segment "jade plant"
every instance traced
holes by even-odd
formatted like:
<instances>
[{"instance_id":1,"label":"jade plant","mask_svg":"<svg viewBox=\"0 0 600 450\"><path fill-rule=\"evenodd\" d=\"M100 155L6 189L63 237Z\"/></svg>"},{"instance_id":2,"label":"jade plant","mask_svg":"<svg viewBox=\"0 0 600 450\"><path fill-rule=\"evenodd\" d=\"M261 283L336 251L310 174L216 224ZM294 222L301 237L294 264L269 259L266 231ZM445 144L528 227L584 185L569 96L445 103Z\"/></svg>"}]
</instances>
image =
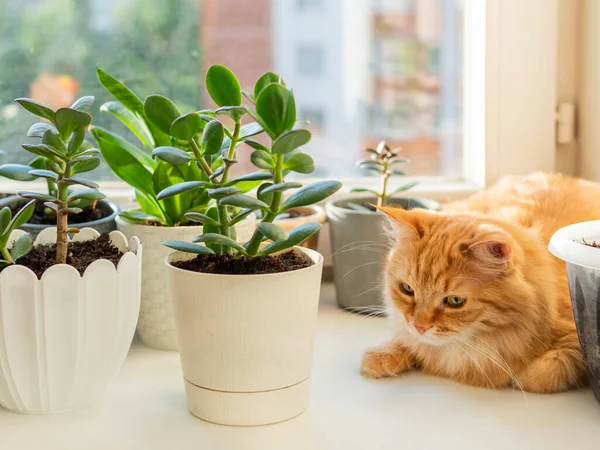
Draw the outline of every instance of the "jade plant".
<instances>
[{"instance_id":1,"label":"jade plant","mask_svg":"<svg viewBox=\"0 0 600 450\"><path fill-rule=\"evenodd\" d=\"M409 163L409 159L397 157L402 150L399 148L391 149L385 141L381 141L378 145L376 149L366 149L371 155L369 159L362 159L357 161L357 166L367 171L377 173L380 178L380 186L379 190L363 188L358 188L352 189L352 192L367 192L375 195L377 202L377 207L382 207L387 205L388 201L394 194L411 189L418 183L412 182L404 184L389 192L389 188L388 184L390 177L394 175L405 176L406 172L395 168L397 165ZM353 203L348 205L354 209L369 209L357 204Z\"/></svg>"},{"instance_id":2,"label":"jade plant","mask_svg":"<svg viewBox=\"0 0 600 450\"><path fill-rule=\"evenodd\" d=\"M8 250L8 244L11 233L16 229L27 222L31 217L35 208L35 200L31 200L16 213L13 217L10 207L5 207L0 210L0 252L1 256L0 263L0 269L13 264L21 257L29 253L33 246L33 240L30 234L26 233L13 242L12 248Z\"/></svg>"},{"instance_id":3,"label":"jade plant","mask_svg":"<svg viewBox=\"0 0 600 450\"><path fill-rule=\"evenodd\" d=\"M217 108L181 115L171 101L161 96L148 97L144 106L144 113L177 139L188 143L189 147L162 146L154 149L153 156L176 167L195 162L207 179L189 179L165 188L157 196L158 200L175 199L189 192L205 192L215 205L204 212L189 212L184 215L190 220L203 224L203 234L195 238L192 243L168 240L164 245L185 252L200 254L220 253L238 256L263 256L293 247L306 239L320 228L321 224L307 223L288 231L272 223L277 216L291 208L310 205L325 199L338 190L342 185L335 181L321 181L305 186L296 181L286 181L286 176L293 172L307 175L315 169L313 159L299 149L311 139L310 131L298 127L294 95L286 86L282 78L271 72L264 74L256 83L252 92L242 91L237 77L225 66L213 65L206 74L206 87ZM251 239L243 245L236 241L234 225L248 215L260 211L262 219ZM234 177L229 176L232 168L237 162L238 147L244 144L243 151L251 151L250 160L260 170ZM271 144L265 145L250 136L265 132ZM245 195L249 183L257 185L256 196ZM284 193L291 190L295 191L285 200ZM242 126L244 117L254 120ZM242 103L244 95L251 105ZM264 240L273 241L262 246Z\"/></svg>"},{"instance_id":4,"label":"jade plant","mask_svg":"<svg viewBox=\"0 0 600 450\"><path fill-rule=\"evenodd\" d=\"M94 101L94 97L86 96L77 100L69 108L61 108L55 111L36 100L21 98L15 100L29 112L48 121L38 122L30 128L29 136L41 138L41 144L22 144L23 149L37 156L44 157L47 169L32 169L27 173L37 179L42 178L51 181L56 187L56 191L47 193L23 192L17 194L24 198L41 201L56 214L57 239L56 244L56 263L66 263L68 242L68 232L77 232L77 229L70 229L68 225L68 216L83 211L77 204L82 200L95 201L106 197L97 190L98 184L78 175L95 169L101 163L98 149L88 147L84 142L87 127L91 124L91 115L87 112ZM71 191L70 187L75 185L84 187Z\"/></svg>"},{"instance_id":5,"label":"jade plant","mask_svg":"<svg viewBox=\"0 0 600 450\"><path fill-rule=\"evenodd\" d=\"M97 68L97 77L105 89L115 98L103 104L99 110L112 114L126 126L138 142L132 143L120 136L107 130L96 127L91 131L97 141L104 159L113 172L121 179L134 188L139 209L119 213L121 218L133 223L172 226L189 223L190 219L185 214L192 212L206 212L210 205L210 200L205 189L184 192L175 198L158 199L157 194L167 187L186 181L209 182L206 158L194 158L187 156L197 153L202 145L200 139L203 128L208 123L200 118L200 114L211 112L194 112L182 115L174 103L164 97L153 95L143 101L123 83L100 68ZM244 127L240 135L250 136L261 129ZM172 147L182 150L169 160L169 151ZM165 162L155 156L165 154ZM255 186L249 185L244 188L249 189ZM180 118L175 124L173 118Z\"/></svg>"}]
</instances>

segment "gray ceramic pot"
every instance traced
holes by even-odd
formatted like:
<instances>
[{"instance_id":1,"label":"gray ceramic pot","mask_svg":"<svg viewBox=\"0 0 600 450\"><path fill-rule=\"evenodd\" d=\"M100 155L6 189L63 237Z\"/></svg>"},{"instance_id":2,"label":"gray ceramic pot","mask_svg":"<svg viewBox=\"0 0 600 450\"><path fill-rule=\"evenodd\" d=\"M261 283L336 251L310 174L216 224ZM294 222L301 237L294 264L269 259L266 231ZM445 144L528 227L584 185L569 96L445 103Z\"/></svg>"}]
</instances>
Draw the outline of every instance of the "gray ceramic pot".
<instances>
[{"instance_id":1,"label":"gray ceramic pot","mask_svg":"<svg viewBox=\"0 0 600 450\"><path fill-rule=\"evenodd\" d=\"M69 224L74 228L82 228L87 227L92 228L101 233L109 232L116 229L115 219L120 211L119 206L114 202L107 200L99 200L99 203L102 203L108 206L112 211L110 215L101 219L82 223ZM54 225L45 225L27 223L19 228L31 234L34 238L44 229L50 226L56 226ZM11 206L15 203L23 203L23 199L17 196L2 199L2 206Z\"/></svg>"},{"instance_id":2,"label":"gray ceramic pot","mask_svg":"<svg viewBox=\"0 0 600 450\"><path fill-rule=\"evenodd\" d=\"M390 244L389 239L384 231L387 221L385 214L374 211L361 211L349 209L346 205L350 202L372 204L376 203L375 197L354 197L330 201L325 207L330 227L334 278L337 302L340 307L356 312L373 313L383 304L382 289L383 271L386 254ZM421 208L435 210L440 208L439 203L429 199L395 198L390 201L390 205L398 205L405 209Z\"/></svg>"}]
</instances>

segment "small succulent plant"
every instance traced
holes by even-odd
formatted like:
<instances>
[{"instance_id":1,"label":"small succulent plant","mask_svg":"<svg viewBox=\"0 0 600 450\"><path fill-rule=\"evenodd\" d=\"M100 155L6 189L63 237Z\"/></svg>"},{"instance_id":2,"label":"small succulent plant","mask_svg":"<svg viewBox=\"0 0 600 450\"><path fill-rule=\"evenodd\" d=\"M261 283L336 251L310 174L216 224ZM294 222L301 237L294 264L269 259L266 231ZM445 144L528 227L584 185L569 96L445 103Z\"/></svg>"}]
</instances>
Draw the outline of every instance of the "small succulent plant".
<instances>
[{"instance_id":1,"label":"small succulent plant","mask_svg":"<svg viewBox=\"0 0 600 450\"><path fill-rule=\"evenodd\" d=\"M171 101L161 96L150 96L145 100L144 113L157 127L174 138L176 142L185 145L157 147L152 153L154 157L177 167L192 162L203 172L205 179L191 177L182 182L165 188L157 196L158 200L175 199L190 192L207 194L214 206L203 212L189 212L184 215L190 220L203 224L203 234L195 238L193 242L167 241L164 245L177 250L199 254L220 253L250 256L263 256L289 248L302 242L319 229L321 224L307 223L288 231L272 223L277 216L294 207L307 206L327 198L341 187L341 183L334 181L322 181L305 186L295 181L286 181L285 177L292 172L304 174L311 173L315 168L313 159L299 149L311 139L310 131L298 127L294 95L280 76L271 72L264 74L256 83L252 93L242 90L236 76L224 66L214 65L207 71L206 86L210 96L219 108L181 114ZM236 241L234 225L248 215L261 211L261 221L251 239L243 245ZM241 145L252 151L250 159L258 171L230 178L230 170L237 161L237 148ZM264 145L251 137L264 132L270 139L270 146ZM249 188L257 186L256 197L245 195ZM229 130L220 117L227 117L234 125ZM242 125L243 116L248 116L255 121ZM291 190L295 191L285 200L283 193ZM261 244L267 239L273 241L261 248ZM244 95L252 106L243 103Z\"/></svg>"},{"instance_id":2,"label":"small succulent plant","mask_svg":"<svg viewBox=\"0 0 600 450\"><path fill-rule=\"evenodd\" d=\"M68 243L68 232L79 232L68 227L68 216L82 211L79 205L81 201L96 201L106 197L96 189L98 184L78 175L95 169L100 163L99 150L88 146L84 142L87 128L91 123L91 115L87 112L94 101L94 97L86 96L80 98L67 108L61 108L55 111L36 100L21 98L14 100L29 112L46 120L33 125L28 132L28 136L42 139L40 144L22 144L23 149L42 158L46 168L28 170L28 176L50 180L56 187L56 191L45 194L33 192L21 192L17 193L23 198L43 201L45 206L56 213L57 236L56 249L56 263L66 263ZM71 192L70 187L76 185L84 187Z\"/></svg>"},{"instance_id":3,"label":"small succulent plant","mask_svg":"<svg viewBox=\"0 0 600 450\"><path fill-rule=\"evenodd\" d=\"M381 182L379 191L363 188L355 188L351 192L367 192L376 196L377 200L377 206L380 207L386 206L390 197L397 193L408 190L415 186L418 182L413 182L407 183L398 187L392 191L388 193L388 184L390 177L394 175L405 176L406 172L393 168L400 164L410 163L409 159L397 157L401 151L401 148L392 149L387 145L385 141L381 141L378 145L376 149L366 149L371 155L369 159L362 159L357 161L357 166L365 170L379 174Z\"/></svg>"},{"instance_id":4,"label":"small succulent plant","mask_svg":"<svg viewBox=\"0 0 600 450\"><path fill-rule=\"evenodd\" d=\"M5 207L0 210L0 253L2 257L0 260L0 268L13 264L16 260L25 255L33 248L33 240L29 232L23 235L13 243L12 248L8 250L9 239L12 231L24 224L29 220L33 213L35 208L35 200L31 200L16 213L13 218L11 208Z\"/></svg>"}]
</instances>

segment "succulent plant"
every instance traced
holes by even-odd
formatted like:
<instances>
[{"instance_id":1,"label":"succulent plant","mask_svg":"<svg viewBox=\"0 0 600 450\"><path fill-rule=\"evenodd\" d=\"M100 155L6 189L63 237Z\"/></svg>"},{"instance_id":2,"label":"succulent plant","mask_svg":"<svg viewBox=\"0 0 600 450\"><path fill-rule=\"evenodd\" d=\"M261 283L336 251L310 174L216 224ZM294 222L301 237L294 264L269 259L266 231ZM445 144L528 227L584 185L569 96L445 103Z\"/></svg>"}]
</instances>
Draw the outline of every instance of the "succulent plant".
<instances>
[{"instance_id":1,"label":"succulent plant","mask_svg":"<svg viewBox=\"0 0 600 450\"><path fill-rule=\"evenodd\" d=\"M362 188L354 188L351 192L367 192L376 196L377 200L377 206L381 207L386 205L389 198L395 194L410 189L415 186L418 182L410 182L400 186L388 193L388 186L389 178L394 175L405 176L406 172L393 168L400 164L410 163L409 159L397 157L401 151L401 148L392 149L387 145L385 141L381 141L378 145L376 149L366 149L371 155L369 159L362 159L357 161L357 166L365 170L379 174L381 180L380 189L377 191L372 189Z\"/></svg>"},{"instance_id":2,"label":"succulent plant","mask_svg":"<svg viewBox=\"0 0 600 450\"><path fill-rule=\"evenodd\" d=\"M61 108L55 111L36 100L21 98L14 100L29 112L46 120L35 124L30 128L28 136L42 139L40 144L22 144L23 149L37 156L42 157L46 168L28 170L28 176L50 180L56 187L56 191L45 194L33 192L21 192L17 193L23 198L43 201L45 206L56 213L57 236L56 251L56 263L66 263L68 240L67 232L77 232L77 229L68 229L68 216L82 211L78 204L82 201L95 201L106 197L97 190L98 184L78 175L95 169L100 163L99 150L84 143L87 128L91 123L91 115L87 112L94 101L94 97L86 96L76 100L69 108ZM75 185L84 187L73 191L68 188Z\"/></svg>"},{"instance_id":3,"label":"succulent plant","mask_svg":"<svg viewBox=\"0 0 600 450\"><path fill-rule=\"evenodd\" d=\"M9 251L7 247L12 231L24 224L29 220L33 213L35 208L35 200L31 200L18 211L13 218L11 208L5 207L0 210L0 253L3 259L0 259L0 268L13 264L16 260L25 255L33 248L33 240L30 234L26 233L16 240Z\"/></svg>"},{"instance_id":4,"label":"succulent plant","mask_svg":"<svg viewBox=\"0 0 600 450\"><path fill-rule=\"evenodd\" d=\"M154 149L153 156L176 167L193 163L204 173L206 179L191 178L163 189L157 196L158 200L175 199L190 192L205 192L215 205L203 213L191 212L184 214L189 220L203 224L203 234L194 239L194 243L170 241L164 243L167 247L186 252L206 254L217 252L238 255L263 256L289 248L302 242L322 226L315 223L304 224L288 232L272 223L276 216L294 207L307 206L325 199L341 187L341 183L334 181L322 181L305 186L295 181L286 181L285 177L292 172L304 174L311 173L315 168L313 159L299 149L311 139L310 131L298 127L294 95L280 76L271 72L264 74L256 83L252 93L242 90L236 76L226 66L214 65L207 71L206 84L209 95L218 107L213 110L203 110L182 115L171 101L161 96L150 96L145 101L144 114L156 127L182 145L176 146L162 146ZM242 246L236 240L234 225L248 215L260 210L262 219L251 239ZM243 144L251 152L250 159L259 171L230 178L231 167L236 164L238 147ZM251 137L265 132L271 140L267 147ZM227 116L233 124L233 129L228 129L220 119ZM258 186L256 197L245 195L249 188ZM255 121L242 125L243 116L249 116ZM242 104L244 95L253 106ZM261 244L267 239L273 241L261 248ZM285 200L284 192L295 191Z\"/></svg>"}]
</instances>

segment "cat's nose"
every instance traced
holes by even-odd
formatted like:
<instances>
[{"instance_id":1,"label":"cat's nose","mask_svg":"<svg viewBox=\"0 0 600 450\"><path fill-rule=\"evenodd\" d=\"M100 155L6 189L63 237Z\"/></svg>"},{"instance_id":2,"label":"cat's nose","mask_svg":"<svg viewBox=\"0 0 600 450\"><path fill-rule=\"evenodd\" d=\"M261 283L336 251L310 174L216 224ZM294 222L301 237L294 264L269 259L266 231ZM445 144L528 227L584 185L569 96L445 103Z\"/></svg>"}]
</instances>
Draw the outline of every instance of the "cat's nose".
<instances>
[{"instance_id":1,"label":"cat's nose","mask_svg":"<svg viewBox=\"0 0 600 450\"><path fill-rule=\"evenodd\" d=\"M431 326L422 326L415 323L414 326L414 327L417 331L420 334L424 334L427 330L431 328Z\"/></svg>"}]
</instances>

